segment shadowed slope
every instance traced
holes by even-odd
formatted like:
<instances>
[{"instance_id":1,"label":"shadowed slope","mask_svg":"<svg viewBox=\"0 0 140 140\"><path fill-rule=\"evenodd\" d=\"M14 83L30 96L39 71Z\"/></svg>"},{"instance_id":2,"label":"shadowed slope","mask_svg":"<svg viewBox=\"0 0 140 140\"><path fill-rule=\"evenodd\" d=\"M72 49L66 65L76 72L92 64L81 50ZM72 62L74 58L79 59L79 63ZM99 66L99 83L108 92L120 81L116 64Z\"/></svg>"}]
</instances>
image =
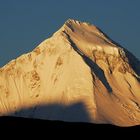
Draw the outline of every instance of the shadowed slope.
<instances>
[{"instance_id":1,"label":"shadowed slope","mask_svg":"<svg viewBox=\"0 0 140 140\"><path fill-rule=\"evenodd\" d=\"M83 103L79 102L79 104L77 101L77 103L66 106L67 105L55 104L44 105L40 105L33 107L31 107L17 111L14 113L8 115L15 115L20 117L20 116L32 118L36 118L52 120L60 120L74 122L91 122L91 120L90 116L87 111Z\"/></svg>"}]
</instances>

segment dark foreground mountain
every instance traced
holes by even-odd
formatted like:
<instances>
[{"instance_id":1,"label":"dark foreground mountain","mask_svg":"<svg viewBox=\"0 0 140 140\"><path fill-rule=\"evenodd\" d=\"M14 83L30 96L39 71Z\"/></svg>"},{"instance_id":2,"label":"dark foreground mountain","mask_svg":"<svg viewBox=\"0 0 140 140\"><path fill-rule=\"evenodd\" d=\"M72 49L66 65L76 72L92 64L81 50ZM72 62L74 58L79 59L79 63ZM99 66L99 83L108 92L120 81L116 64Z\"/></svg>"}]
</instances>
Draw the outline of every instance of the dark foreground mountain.
<instances>
[{"instance_id":1,"label":"dark foreground mountain","mask_svg":"<svg viewBox=\"0 0 140 140\"><path fill-rule=\"evenodd\" d=\"M121 127L109 124L95 124L91 123L75 122L70 122L58 121L54 121L38 119L27 118L19 117L3 116L4 117L0 117L0 128L5 128L9 129L16 128L23 128L37 130L46 128L47 129L57 129L59 130L64 129L62 130L71 129L72 131L75 130L84 130L89 129L99 131L109 131L113 130L120 131L125 131L130 130L137 127L140 129L140 127L139 126L127 127Z\"/></svg>"},{"instance_id":2,"label":"dark foreground mountain","mask_svg":"<svg viewBox=\"0 0 140 140\"><path fill-rule=\"evenodd\" d=\"M37 138L42 140L43 139L63 139L61 138L68 139L111 139L118 138L116 139L129 138L127 137L134 139L138 137L139 135L140 126L124 127L120 127L109 124L101 124L85 123L67 122L59 121L55 121L36 119L17 117L12 117L2 116L4 117L0 117L0 128L1 136L7 137L11 139L12 137L13 139L20 138L25 139L29 138L32 139Z\"/></svg>"}]
</instances>

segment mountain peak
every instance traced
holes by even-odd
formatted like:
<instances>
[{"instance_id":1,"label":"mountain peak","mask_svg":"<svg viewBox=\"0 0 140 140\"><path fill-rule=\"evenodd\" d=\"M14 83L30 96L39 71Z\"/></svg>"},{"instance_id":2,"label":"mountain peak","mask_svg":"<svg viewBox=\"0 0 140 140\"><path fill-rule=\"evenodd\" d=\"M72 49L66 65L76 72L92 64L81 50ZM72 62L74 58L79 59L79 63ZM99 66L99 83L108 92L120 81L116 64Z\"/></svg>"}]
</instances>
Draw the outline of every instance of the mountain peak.
<instances>
[{"instance_id":1,"label":"mountain peak","mask_svg":"<svg viewBox=\"0 0 140 140\"><path fill-rule=\"evenodd\" d=\"M74 30L72 30L74 26L80 26L78 25L82 24L82 22L77 20L72 19L68 18L70 19L66 20L62 27L56 32L61 32L65 31L69 29L72 31Z\"/></svg>"},{"instance_id":2,"label":"mountain peak","mask_svg":"<svg viewBox=\"0 0 140 140\"><path fill-rule=\"evenodd\" d=\"M67 23L72 23L73 21L73 23L77 21L80 22L77 20L73 19L70 18L64 22Z\"/></svg>"},{"instance_id":3,"label":"mountain peak","mask_svg":"<svg viewBox=\"0 0 140 140\"><path fill-rule=\"evenodd\" d=\"M98 50L96 51L103 52L108 54L117 55L118 57L120 51L119 47L110 40L99 28L91 24L86 22L82 22L77 20L72 19L68 19L64 24L54 35L57 35L57 37L61 37L60 36L64 37L70 41L71 39L71 43L74 44L80 48L80 51L84 53L88 51L88 54L92 52L93 51ZM90 52L89 50L90 48Z\"/></svg>"},{"instance_id":4,"label":"mountain peak","mask_svg":"<svg viewBox=\"0 0 140 140\"><path fill-rule=\"evenodd\" d=\"M109 123L107 122L117 125L124 126L128 126L140 124L140 78L138 77L140 74L140 67L139 69L140 62L134 58L131 54L109 39L100 29L95 26L85 22L81 22L73 19L68 19L62 27L50 38L44 41L30 53L25 54L14 60L0 69L0 116L7 115L11 115L44 119L59 120L75 122ZM125 58L130 59L127 62Z\"/></svg>"},{"instance_id":5,"label":"mountain peak","mask_svg":"<svg viewBox=\"0 0 140 140\"><path fill-rule=\"evenodd\" d=\"M82 22L78 20L68 18L70 19L66 20L64 24L67 25L67 24L72 25L76 24L79 25L83 23L87 23L86 22Z\"/></svg>"},{"instance_id":6,"label":"mountain peak","mask_svg":"<svg viewBox=\"0 0 140 140\"><path fill-rule=\"evenodd\" d=\"M83 25L90 26L94 26L94 27L96 26L89 24L91 23L85 22L84 22L77 20L68 18L70 19L66 20L63 26L69 26L67 27L73 26L77 26L75 25L80 26L81 26L81 29ZM97 29L96 27L95 29Z\"/></svg>"},{"instance_id":7,"label":"mountain peak","mask_svg":"<svg viewBox=\"0 0 140 140\"><path fill-rule=\"evenodd\" d=\"M69 18L70 19L66 20L64 24L72 24L70 25L75 24L81 25L80 24L90 25L94 26L95 25L91 24L88 22L78 20Z\"/></svg>"},{"instance_id":8,"label":"mountain peak","mask_svg":"<svg viewBox=\"0 0 140 140\"><path fill-rule=\"evenodd\" d=\"M83 27L84 26L90 26L94 27L94 30L98 30L97 27L87 22L83 22L78 20L68 18L70 19L66 20L62 27L57 31L60 31L67 30L67 28L71 29L72 31L75 31L73 30L72 29L75 28L76 31L76 28L79 28L80 31ZM81 29L80 30L80 28L81 28Z\"/></svg>"}]
</instances>

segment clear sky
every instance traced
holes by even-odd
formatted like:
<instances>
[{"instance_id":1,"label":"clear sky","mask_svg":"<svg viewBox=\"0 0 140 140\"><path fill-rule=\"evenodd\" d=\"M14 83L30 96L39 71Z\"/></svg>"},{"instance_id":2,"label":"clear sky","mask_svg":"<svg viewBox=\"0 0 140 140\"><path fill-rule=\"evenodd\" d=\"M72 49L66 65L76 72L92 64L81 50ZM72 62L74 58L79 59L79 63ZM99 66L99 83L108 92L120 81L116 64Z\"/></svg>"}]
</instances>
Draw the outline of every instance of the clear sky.
<instances>
[{"instance_id":1,"label":"clear sky","mask_svg":"<svg viewBox=\"0 0 140 140\"><path fill-rule=\"evenodd\" d=\"M140 0L0 0L0 66L2 66L9 61L24 53L29 52L45 39L49 37L62 26L67 19L70 18L76 19L82 21L86 21L91 23L97 26L105 32L109 36L115 41L119 43L124 47L131 51L134 55L140 59Z\"/></svg>"}]
</instances>

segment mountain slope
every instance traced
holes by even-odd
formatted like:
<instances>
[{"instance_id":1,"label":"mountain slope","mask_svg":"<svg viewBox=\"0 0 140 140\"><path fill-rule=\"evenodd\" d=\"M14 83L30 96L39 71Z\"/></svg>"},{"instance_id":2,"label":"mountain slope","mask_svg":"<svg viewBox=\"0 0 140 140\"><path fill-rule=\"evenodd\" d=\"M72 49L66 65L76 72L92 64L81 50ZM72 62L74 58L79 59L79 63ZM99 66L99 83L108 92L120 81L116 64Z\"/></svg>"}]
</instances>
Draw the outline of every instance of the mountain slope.
<instances>
[{"instance_id":1,"label":"mountain slope","mask_svg":"<svg viewBox=\"0 0 140 140\"><path fill-rule=\"evenodd\" d=\"M68 121L102 123L109 123L122 126L128 126L140 124L140 69L140 62L132 54L110 39L99 29L95 26L70 19L50 38L43 42L31 52L23 55L9 63L0 69L0 115L12 115L37 118Z\"/></svg>"}]
</instances>

